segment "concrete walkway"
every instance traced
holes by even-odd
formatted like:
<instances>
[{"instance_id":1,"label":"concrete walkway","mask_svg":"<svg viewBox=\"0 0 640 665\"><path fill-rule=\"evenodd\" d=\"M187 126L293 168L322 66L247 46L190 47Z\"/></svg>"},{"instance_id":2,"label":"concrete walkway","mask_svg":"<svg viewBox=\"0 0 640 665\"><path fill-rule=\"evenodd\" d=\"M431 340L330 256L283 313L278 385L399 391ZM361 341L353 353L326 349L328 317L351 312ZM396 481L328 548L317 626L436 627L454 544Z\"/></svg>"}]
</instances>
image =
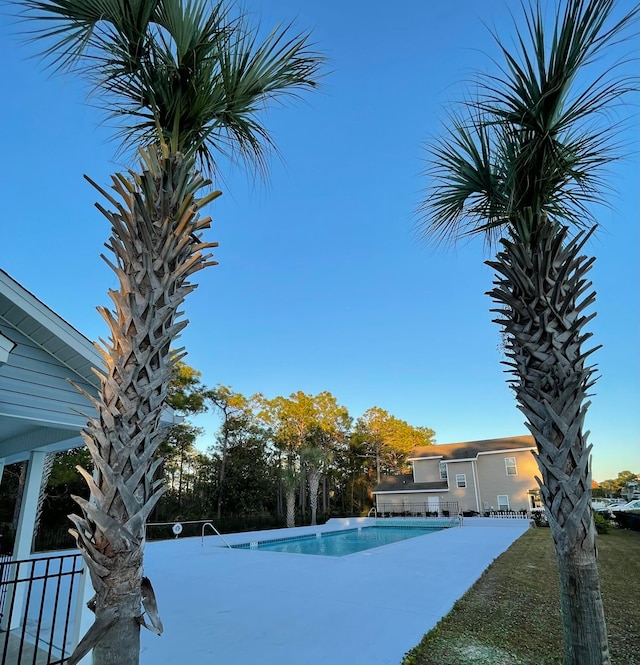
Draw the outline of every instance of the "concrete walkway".
<instances>
[{"instance_id":1,"label":"concrete walkway","mask_svg":"<svg viewBox=\"0 0 640 665\"><path fill-rule=\"evenodd\" d=\"M494 559L511 545L530 526L528 520L465 519L463 528L453 528L344 557L329 557L250 550L231 550L223 546L218 536L206 536L203 547L200 537L148 543L145 555L145 574L152 580L165 630L160 638L143 629L141 665L214 665L398 665L404 653L416 644L451 608ZM331 521L322 527L262 532L265 538L280 537L350 527L372 521L363 518ZM248 534L224 535L230 543L247 542Z\"/></svg>"}]
</instances>

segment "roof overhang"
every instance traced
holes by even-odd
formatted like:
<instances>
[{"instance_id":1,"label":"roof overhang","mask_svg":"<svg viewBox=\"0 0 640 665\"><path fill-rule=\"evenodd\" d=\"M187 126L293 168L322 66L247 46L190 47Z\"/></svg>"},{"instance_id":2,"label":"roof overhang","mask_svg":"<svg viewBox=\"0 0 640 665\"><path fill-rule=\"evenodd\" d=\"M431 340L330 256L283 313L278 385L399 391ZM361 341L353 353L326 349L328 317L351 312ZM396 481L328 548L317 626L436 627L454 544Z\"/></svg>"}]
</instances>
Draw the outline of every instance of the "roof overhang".
<instances>
[{"instance_id":1,"label":"roof overhang","mask_svg":"<svg viewBox=\"0 0 640 665\"><path fill-rule=\"evenodd\" d=\"M445 459L446 463L467 462L476 461L480 455L484 455L505 454L517 452L532 451L536 450L535 446L525 446L525 447L501 449L499 450L477 451L476 457ZM435 455L433 456L409 457L407 461L414 462L412 461L433 460L443 460L445 455Z\"/></svg>"},{"instance_id":2,"label":"roof overhang","mask_svg":"<svg viewBox=\"0 0 640 665\"><path fill-rule=\"evenodd\" d=\"M99 381L92 368L102 366L103 360L101 354L92 342L2 270L0 270L0 316L9 324L17 328L34 342L92 385L99 386Z\"/></svg>"}]
</instances>

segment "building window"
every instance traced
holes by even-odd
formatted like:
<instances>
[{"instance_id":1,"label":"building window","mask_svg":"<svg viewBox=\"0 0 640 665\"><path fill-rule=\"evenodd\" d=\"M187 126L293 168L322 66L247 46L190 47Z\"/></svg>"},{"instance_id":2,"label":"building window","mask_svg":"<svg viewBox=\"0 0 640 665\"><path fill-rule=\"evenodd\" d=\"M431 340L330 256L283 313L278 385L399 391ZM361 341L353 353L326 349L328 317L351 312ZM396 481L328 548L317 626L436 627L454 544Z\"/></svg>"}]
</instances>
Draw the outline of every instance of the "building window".
<instances>
[{"instance_id":1,"label":"building window","mask_svg":"<svg viewBox=\"0 0 640 665\"><path fill-rule=\"evenodd\" d=\"M445 462L441 462L439 463L439 467L440 479L443 480L448 480L447 464Z\"/></svg>"},{"instance_id":2,"label":"building window","mask_svg":"<svg viewBox=\"0 0 640 665\"><path fill-rule=\"evenodd\" d=\"M517 475L517 471L516 458L514 457L506 457L505 460L506 476L513 476Z\"/></svg>"},{"instance_id":3,"label":"building window","mask_svg":"<svg viewBox=\"0 0 640 665\"><path fill-rule=\"evenodd\" d=\"M509 500L508 495L498 495L497 497L498 509L500 511L507 511L510 509L509 506Z\"/></svg>"},{"instance_id":4,"label":"building window","mask_svg":"<svg viewBox=\"0 0 640 665\"><path fill-rule=\"evenodd\" d=\"M465 488L467 487L466 478L466 474L456 474L456 484L458 488Z\"/></svg>"}]
</instances>

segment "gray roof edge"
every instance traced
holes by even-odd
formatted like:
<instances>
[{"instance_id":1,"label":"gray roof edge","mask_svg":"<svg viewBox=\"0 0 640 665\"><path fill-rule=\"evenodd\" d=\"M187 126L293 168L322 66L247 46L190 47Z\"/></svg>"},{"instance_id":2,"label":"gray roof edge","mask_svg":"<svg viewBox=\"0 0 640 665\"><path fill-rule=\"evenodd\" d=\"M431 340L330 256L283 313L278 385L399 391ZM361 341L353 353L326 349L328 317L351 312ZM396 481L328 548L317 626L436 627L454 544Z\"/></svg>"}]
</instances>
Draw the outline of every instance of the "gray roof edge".
<instances>
[{"instance_id":1,"label":"gray roof edge","mask_svg":"<svg viewBox=\"0 0 640 665\"><path fill-rule=\"evenodd\" d=\"M4 271L0 267L0 290L11 302L22 310L27 315L49 330L59 339L71 349L91 364L91 366L100 369L103 365L103 358L94 343ZM165 404L161 422L165 425L175 423L178 416L172 408ZM94 386L99 384L99 378L93 371L89 371L87 375L81 373L67 362L63 363ZM55 357L55 353L44 346L43 348Z\"/></svg>"},{"instance_id":2,"label":"gray roof edge","mask_svg":"<svg viewBox=\"0 0 640 665\"><path fill-rule=\"evenodd\" d=\"M465 442L460 442L445 444L434 444L430 446L425 446L426 449L433 448L434 450L424 455L408 457L407 461L413 461L433 459L442 459L448 451L444 450L439 454L436 452L438 447L466 446L468 448L475 449L475 457L447 459L447 463L462 461L471 461L476 460L479 454L498 454L506 452L514 452L535 449L536 445L531 434L527 435L520 435L512 437L502 437L495 439L488 439ZM489 450L482 450L485 445L496 445L503 442L506 448L493 448ZM531 438L531 442L526 440Z\"/></svg>"},{"instance_id":3,"label":"gray roof edge","mask_svg":"<svg viewBox=\"0 0 640 665\"><path fill-rule=\"evenodd\" d=\"M48 329L60 340L96 367L101 367L103 359L93 342L80 332L0 268L0 285L2 292L6 296L27 315Z\"/></svg>"}]
</instances>

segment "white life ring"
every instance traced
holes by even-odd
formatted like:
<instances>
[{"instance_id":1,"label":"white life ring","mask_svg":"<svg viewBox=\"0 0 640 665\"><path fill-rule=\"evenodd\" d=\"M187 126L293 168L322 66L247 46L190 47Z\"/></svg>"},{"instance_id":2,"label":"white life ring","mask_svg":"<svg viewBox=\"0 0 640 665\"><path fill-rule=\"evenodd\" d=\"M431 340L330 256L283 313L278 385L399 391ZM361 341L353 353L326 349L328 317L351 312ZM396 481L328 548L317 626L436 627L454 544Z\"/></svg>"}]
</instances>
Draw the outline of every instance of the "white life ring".
<instances>
[{"instance_id":1,"label":"white life ring","mask_svg":"<svg viewBox=\"0 0 640 665\"><path fill-rule=\"evenodd\" d=\"M183 528L181 523L175 523L172 528L172 530L175 536L179 536L182 532Z\"/></svg>"}]
</instances>

